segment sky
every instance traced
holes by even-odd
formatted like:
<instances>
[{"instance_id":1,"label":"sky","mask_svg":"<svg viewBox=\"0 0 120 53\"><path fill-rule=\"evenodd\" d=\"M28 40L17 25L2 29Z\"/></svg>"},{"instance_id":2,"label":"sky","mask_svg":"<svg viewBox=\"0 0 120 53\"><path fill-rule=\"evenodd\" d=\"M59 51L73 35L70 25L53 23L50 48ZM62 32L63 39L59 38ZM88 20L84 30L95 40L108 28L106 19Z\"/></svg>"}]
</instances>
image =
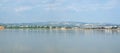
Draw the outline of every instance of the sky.
<instances>
[{"instance_id":1,"label":"sky","mask_svg":"<svg viewBox=\"0 0 120 53\"><path fill-rule=\"evenodd\" d=\"M25 23L40 22L57 21L61 21L59 22L66 21L72 21L79 22L96 23L111 23L120 24L120 0L0 0L0 23Z\"/></svg>"}]
</instances>

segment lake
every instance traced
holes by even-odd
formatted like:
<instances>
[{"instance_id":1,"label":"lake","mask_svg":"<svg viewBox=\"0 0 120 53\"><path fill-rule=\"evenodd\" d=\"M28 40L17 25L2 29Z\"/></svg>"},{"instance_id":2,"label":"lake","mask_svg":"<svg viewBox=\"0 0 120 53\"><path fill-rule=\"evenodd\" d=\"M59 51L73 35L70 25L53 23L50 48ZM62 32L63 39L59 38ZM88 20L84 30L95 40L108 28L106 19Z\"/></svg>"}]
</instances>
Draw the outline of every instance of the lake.
<instances>
[{"instance_id":1,"label":"lake","mask_svg":"<svg viewBox=\"0 0 120 53\"><path fill-rule=\"evenodd\" d=\"M3 30L0 30L0 53L120 53L120 30L111 30L107 29L103 30L54 30L50 29L52 30L46 29L7 29Z\"/></svg>"}]
</instances>

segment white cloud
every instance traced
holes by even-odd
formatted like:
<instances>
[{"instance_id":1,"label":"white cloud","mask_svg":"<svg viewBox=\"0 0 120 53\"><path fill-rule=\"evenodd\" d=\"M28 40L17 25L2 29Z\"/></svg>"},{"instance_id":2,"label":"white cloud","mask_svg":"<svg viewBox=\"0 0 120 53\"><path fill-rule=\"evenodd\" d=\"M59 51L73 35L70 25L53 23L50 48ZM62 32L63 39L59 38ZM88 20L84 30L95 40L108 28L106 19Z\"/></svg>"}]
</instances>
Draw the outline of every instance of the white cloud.
<instances>
[{"instance_id":1,"label":"white cloud","mask_svg":"<svg viewBox=\"0 0 120 53\"><path fill-rule=\"evenodd\" d=\"M109 10L113 8L115 8L115 6L116 6L118 1L116 0L111 0L103 4L101 3L91 4L85 5L81 5L77 6L79 5L74 6L70 6L76 11L89 11L93 10L91 11L100 10Z\"/></svg>"},{"instance_id":2,"label":"white cloud","mask_svg":"<svg viewBox=\"0 0 120 53\"><path fill-rule=\"evenodd\" d=\"M102 8L105 9L110 9L115 8L118 4L119 1L117 0L111 0L107 2L107 4L106 2Z\"/></svg>"},{"instance_id":3,"label":"white cloud","mask_svg":"<svg viewBox=\"0 0 120 53\"><path fill-rule=\"evenodd\" d=\"M43 7L47 10L53 10L57 11L55 10L60 11L73 10L77 12L82 11L89 11L102 10L109 10L115 8L118 3L118 0L108 0L107 2L103 3L90 3L86 1L87 3L88 4L84 3L86 4L82 3L83 4L79 3L76 2L75 4L74 2L72 3L67 2L69 3L67 4L68 3L64 4L65 2L66 1L56 2L51 4L51 2L49 5L49 3L45 5L47 6ZM56 0L58 1L60 0Z\"/></svg>"},{"instance_id":4,"label":"white cloud","mask_svg":"<svg viewBox=\"0 0 120 53\"><path fill-rule=\"evenodd\" d=\"M34 5L30 6L23 6L25 5L17 7L11 7L13 6L9 7L6 8L9 8L14 9L15 12L23 12L28 10L32 10L34 8L39 8L49 11L53 10L54 11L66 11L70 10L78 12L85 11L90 11L103 10L107 10L115 8L118 4L119 0L107 0L107 2L103 3L97 2L99 3L90 3L93 1L88 0L90 1L84 0L81 1L85 1L82 3L80 2L76 2L76 0L72 2L71 2L68 0L40 0L42 1L38 0L30 0L32 2L37 2L38 1L42 3L38 3ZM16 0L19 1L27 2L28 0L24 1L26 0ZM7 1L9 0L5 0ZM84 2L85 2L86 2L85 4Z\"/></svg>"},{"instance_id":5,"label":"white cloud","mask_svg":"<svg viewBox=\"0 0 120 53\"><path fill-rule=\"evenodd\" d=\"M32 7L28 6L22 6L14 8L16 12L21 12L32 9Z\"/></svg>"}]
</instances>

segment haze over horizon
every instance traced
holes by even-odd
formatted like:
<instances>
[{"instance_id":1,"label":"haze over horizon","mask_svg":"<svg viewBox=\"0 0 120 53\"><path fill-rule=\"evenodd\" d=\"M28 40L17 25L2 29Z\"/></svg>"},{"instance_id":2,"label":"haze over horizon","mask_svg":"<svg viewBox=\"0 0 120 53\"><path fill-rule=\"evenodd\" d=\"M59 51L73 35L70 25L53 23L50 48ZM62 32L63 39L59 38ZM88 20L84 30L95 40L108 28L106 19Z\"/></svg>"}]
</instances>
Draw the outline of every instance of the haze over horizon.
<instances>
[{"instance_id":1,"label":"haze over horizon","mask_svg":"<svg viewBox=\"0 0 120 53\"><path fill-rule=\"evenodd\" d=\"M72 21L79 22L96 23L105 23L120 24L120 0L0 0L0 23L24 23L41 22L56 21L60 22L58 21Z\"/></svg>"}]
</instances>

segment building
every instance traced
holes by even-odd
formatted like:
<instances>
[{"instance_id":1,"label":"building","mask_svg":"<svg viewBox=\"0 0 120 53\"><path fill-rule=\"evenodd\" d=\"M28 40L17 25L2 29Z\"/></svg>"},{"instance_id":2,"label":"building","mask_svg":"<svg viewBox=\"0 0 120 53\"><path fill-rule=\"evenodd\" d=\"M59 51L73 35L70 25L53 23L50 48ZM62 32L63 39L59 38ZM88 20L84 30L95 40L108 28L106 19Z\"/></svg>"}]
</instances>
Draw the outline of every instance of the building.
<instances>
[{"instance_id":1,"label":"building","mask_svg":"<svg viewBox=\"0 0 120 53\"><path fill-rule=\"evenodd\" d=\"M4 29L4 26L0 26L0 30Z\"/></svg>"},{"instance_id":2,"label":"building","mask_svg":"<svg viewBox=\"0 0 120 53\"><path fill-rule=\"evenodd\" d=\"M116 29L120 29L120 25L119 27Z\"/></svg>"}]
</instances>

